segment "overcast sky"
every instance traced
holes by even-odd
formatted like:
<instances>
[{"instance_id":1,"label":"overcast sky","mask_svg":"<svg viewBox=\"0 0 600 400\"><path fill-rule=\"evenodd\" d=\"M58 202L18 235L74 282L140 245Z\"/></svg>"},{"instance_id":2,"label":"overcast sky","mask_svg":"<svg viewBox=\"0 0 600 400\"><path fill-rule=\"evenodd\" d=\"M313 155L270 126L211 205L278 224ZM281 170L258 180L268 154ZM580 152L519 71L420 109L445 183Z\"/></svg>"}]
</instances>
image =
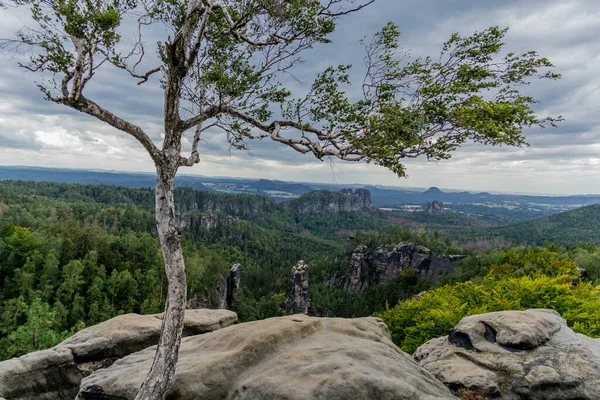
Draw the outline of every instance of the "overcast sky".
<instances>
[{"instance_id":1,"label":"overcast sky","mask_svg":"<svg viewBox=\"0 0 600 400\"><path fill-rule=\"evenodd\" d=\"M530 147L521 149L466 145L456 151L451 160L434 163L421 160L407 162L409 178L399 178L382 167L336 161L322 162L267 141L250 142L250 152L230 151L221 133L213 132L205 135L201 150L201 163L192 169L183 169L182 173L215 176L250 177L311 182L377 184L397 186L427 187L432 186L454 189L557 194L600 193L600 3L596 0L377 0L372 6L342 21L333 37L333 44L318 46L296 74L308 83L313 75L330 64L351 63L360 68L363 54L358 42L365 35L374 33L389 20L395 21L402 33L401 44L415 56L438 54L441 45L454 31L466 35L493 25L511 28L506 38L507 50L519 52L534 49L552 61L563 77L559 82L537 81L530 90L540 101L539 114L561 115L566 119L557 129L531 130L526 133ZM0 165L19 165L137 171L153 171L152 162L140 145L127 136L92 118L44 101L33 82L40 77L16 68L17 59L0 53ZM162 96L157 88L136 86L126 76L111 70L100 76L88 95L110 110L117 111L141 125L156 139L160 139ZM0 10L0 38L11 37L26 20L22 10Z\"/></svg>"}]
</instances>

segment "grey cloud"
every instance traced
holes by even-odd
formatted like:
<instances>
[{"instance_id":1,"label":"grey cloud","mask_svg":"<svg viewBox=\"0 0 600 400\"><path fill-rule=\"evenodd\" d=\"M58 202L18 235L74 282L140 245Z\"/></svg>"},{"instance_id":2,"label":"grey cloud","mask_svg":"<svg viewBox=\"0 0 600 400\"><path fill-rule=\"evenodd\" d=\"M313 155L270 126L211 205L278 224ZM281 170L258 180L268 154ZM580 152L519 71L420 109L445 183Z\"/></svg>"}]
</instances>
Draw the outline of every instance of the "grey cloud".
<instances>
[{"instance_id":1,"label":"grey cloud","mask_svg":"<svg viewBox=\"0 0 600 400\"><path fill-rule=\"evenodd\" d=\"M357 81L361 78L363 51L358 42L363 36L372 34L391 19L400 26L402 45L415 56L435 55L444 41L456 30L465 35L492 25L512 26L506 40L507 50L520 52L534 48L555 63L564 78L557 82L538 82L525 90L541 101L537 108L541 114L563 115L567 119L558 129L528 130L528 137L531 147L522 150L465 145L448 161L431 163L421 160L407 162L410 179L399 180L386 170L377 167L339 162L318 162L311 156L300 154L267 140L249 142L250 153L231 150L222 133L210 131L203 136L201 165L189 172L298 180L337 181L420 186L434 186L492 190L543 191L557 193L557 185L561 191L600 192L600 174L596 144L600 143L600 114L595 110L600 102L600 34L600 12L596 0L585 0L533 2L529 0L403 0L377 0L374 5L346 19L333 35L334 44L318 45L294 73L303 84L288 76L281 77L299 96L305 91L317 72L332 64L351 63L356 71L353 76ZM65 132L78 135L80 145L90 152L85 162L95 168L109 167L103 157L94 158L91 148L100 154L110 154L110 168L153 170L147 158L127 165L123 151L142 156L143 151L134 140L87 116L44 101L32 82L33 76L15 68L15 60L0 57L0 99L13 107L0 107L0 118L18 120L21 125L12 130L23 133L17 139L0 124L0 158L9 159L10 154L1 149L20 148L19 157L27 157L26 149L38 149L38 153L48 154L48 165L56 160L59 149L38 141L35 135L28 134L35 124L27 121L27 116L61 119L52 129L62 128ZM97 76L97 84L90 84L88 95L109 109L114 110L146 129L155 141L159 142L162 128L162 94L156 80L139 87L121 71L112 69ZM0 27L0 37L7 37L19 27L22 15L5 19ZM148 43L155 43L163 32L159 29L149 32ZM356 84L347 90L351 96L358 96L361 84ZM74 157L75 164L66 166L78 167L85 166L82 158ZM31 164L40 163L40 158L32 155ZM130 38L133 32L128 32L123 38Z\"/></svg>"},{"instance_id":2,"label":"grey cloud","mask_svg":"<svg viewBox=\"0 0 600 400\"><path fill-rule=\"evenodd\" d=\"M13 132L0 131L0 148L18 149L39 150L41 147L40 143L33 138L26 136L17 135ZM1 124L0 127L1 130Z\"/></svg>"}]
</instances>

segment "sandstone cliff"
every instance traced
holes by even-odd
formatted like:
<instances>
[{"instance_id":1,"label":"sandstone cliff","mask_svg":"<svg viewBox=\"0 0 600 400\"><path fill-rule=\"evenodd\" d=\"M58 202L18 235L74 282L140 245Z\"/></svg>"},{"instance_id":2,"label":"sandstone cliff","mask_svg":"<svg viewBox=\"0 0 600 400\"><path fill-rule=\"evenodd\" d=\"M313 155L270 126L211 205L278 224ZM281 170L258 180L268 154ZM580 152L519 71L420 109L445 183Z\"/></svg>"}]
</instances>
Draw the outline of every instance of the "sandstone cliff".
<instances>
[{"instance_id":1,"label":"sandstone cliff","mask_svg":"<svg viewBox=\"0 0 600 400\"><path fill-rule=\"evenodd\" d=\"M219 213L241 218L248 218L258 214L268 212L278 205L274 200L263 196L240 194L218 194L200 191L195 191L185 188L181 188L178 192L176 199L176 210L180 213L185 213L199 211L215 214Z\"/></svg>"},{"instance_id":2,"label":"sandstone cliff","mask_svg":"<svg viewBox=\"0 0 600 400\"><path fill-rule=\"evenodd\" d=\"M290 293L288 298L286 301L286 309L290 312L304 314L308 314L310 302L308 294L309 276L308 265L306 265L302 259L292 268L290 275Z\"/></svg>"},{"instance_id":3,"label":"sandstone cliff","mask_svg":"<svg viewBox=\"0 0 600 400\"><path fill-rule=\"evenodd\" d=\"M305 194L294 200L285 203L285 205L300 214L329 213L357 212L370 210L372 206L371 193L365 189L358 189L354 191L351 189L343 189L338 192L334 192L326 190L318 190Z\"/></svg>"},{"instance_id":4,"label":"sandstone cliff","mask_svg":"<svg viewBox=\"0 0 600 400\"><path fill-rule=\"evenodd\" d=\"M347 270L331 278L330 285L335 285L351 293L363 292L370 286L377 285L397 278L408 268L414 270L418 276L431 280L440 280L445 275L454 271L455 264L465 256L459 255L435 255L427 247L411 243L400 243L391 250L381 247L372 252L365 246L360 246L352 252Z\"/></svg>"},{"instance_id":5,"label":"sandstone cliff","mask_svg":"<svg viewBox=\"0 0 600 400\"><path fill-rule=\"evenodd\" d=\"M225 215L206 213L195 213L189 212L178 215L180 229L204 229L211 230L221 226L230 227L240 220L239 218L229 215Z\"/></svg>"},{"instance_id":6,"label":"sandstone cliff","mask_svg":"<svg viewBox=\"0 0 600 400\"><path fill-rule=\"evenodd\" d=\"M426 212L427 214L436 215L443 215L445 212L444 206L442 202L435 200L430 202L427 205Z\"/></svg>"}]
</instances>

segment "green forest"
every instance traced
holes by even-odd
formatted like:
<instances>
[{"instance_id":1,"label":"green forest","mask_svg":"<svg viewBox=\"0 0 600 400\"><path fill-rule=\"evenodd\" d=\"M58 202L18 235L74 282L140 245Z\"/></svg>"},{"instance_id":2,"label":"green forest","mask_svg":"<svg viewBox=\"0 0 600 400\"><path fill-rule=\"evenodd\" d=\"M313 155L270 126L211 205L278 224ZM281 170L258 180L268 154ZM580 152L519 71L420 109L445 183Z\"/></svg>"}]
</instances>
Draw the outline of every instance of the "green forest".
<instances>
[{"instance_id":1,"label":"green forest","mask_svg":"<svg viewBox=\"0 0 600 400\"><path fill-rule=\"evenodd\" d=\"M310 313L319 316L353 317L379 315L388 323L395 341L403 350L412 351L426 340L446 333L465 315L495 310L548 307L560 310L574 329L592 336L600 336L600 327L595 317L600 311L597 285L600 281L600 249L593 243L595 236L579 236L565 244L549 241L516 247L479 250L462 247L464 231L439 232L437 227L444 224L438 215L420 225L408 224L393 214L375 210L358 212L299 215L294 209L262 196L216 194L179 187L175 195L180 220L186 221L181 231L187 272L188 296L198 296L213 303L218 282L234 263L241 263L243 270L237 312L241 322L281 315L286 312L283 306L289 291L289 269L302 258L310 267ZM154 226L154 195L152 189L135 189L112 186L7 181L0 184L0 360L53 346L78 330L123 313L159 313L163 309L166 290L163 262ZM390 247L403 241L424 245L436 254L461 254L467 256L441 281L428 281L408 269L396 279L369 288L361 293L351 293L331 284L331 276L345 273L353 250L362 245L372 250ZM214 217L212 226L206 227L201 216L208 214ZM535 238L534 232L527 228L520 238ZM532 226L527 222L512 228ZM565 217L554 216L554 220L562 221ZM459 221L451 214L446 219Z\"/></svg>"}]
</instances>

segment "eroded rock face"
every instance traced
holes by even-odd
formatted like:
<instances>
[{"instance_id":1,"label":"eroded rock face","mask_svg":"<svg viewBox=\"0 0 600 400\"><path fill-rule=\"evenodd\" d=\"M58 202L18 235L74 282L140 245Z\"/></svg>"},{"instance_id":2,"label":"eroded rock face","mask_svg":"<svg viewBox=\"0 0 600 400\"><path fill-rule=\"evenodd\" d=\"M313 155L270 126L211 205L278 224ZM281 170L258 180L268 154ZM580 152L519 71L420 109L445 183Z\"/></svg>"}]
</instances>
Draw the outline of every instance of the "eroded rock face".
<instances>
[{"instance_id":1,"label":"eroded rock face","mask_svg":"<svg viewBox=\"0 0 600 400\"><path fill-rule=\"evenodd\" d=\"M354 191L351 189L343 189L338 192L334 192L323 190L314 191L302 196L295 200L286 204L292 207L300 214L327 213L340 213L366 211L372 209L371 193L365 189L358 189Z\"/></svg>"},{"instance_id":2,"label":"eroded rock face","mask_svg":"<svg viewBox=\"0 0 600 400\"><path fill-rule=\"evenodd\" d=\"M78 391L81 380L97 369L109 366L117 359L156 344L160 334L162 314L152 315L124 314L85 329L62 342L52 349L35 352L0 363L0 396L12 400L27 399L60 400L74 398ZM237 314L226 310L204 310L187 310L184 322L184 336L196 335L216 330L231 325L237 321Z\"/></svg>"},{"instance_id":3,"label":"eroded rock face","mask_svg":"<svg viewBox=\"0 0 600 400\"><path fill-rule=\"evenodd\" d=\"M199 309L209 308L224 309L236 311L238 304L238 293L241 281L242 267L240 264L234 264L231 268L228 274L223 274L216 283L216 293L210 293L205 292L199 293L193 293L188 300L186 306L187 309Z\"/></svg>"},{"instance_id":4,"label":"eroded rock face","mask_svg":"<svg viewBox=\"0 0 600 400\"><path fill-rule=\"evenodd\" d=\"M573 332L559 314L552 310L526 310L497 312L467 317L462 320L449 336L435 339L426 343L415 352L414 359L423 367L431 372L449 387L454 389L465 388L490 399L499 398L507 400L528 399L535 400L600 399L600 341Z\"/></svg>"},{"instance_id":5,"label":"eroded rock face","mask_svg":"<svg viewBox=\"0 0 600 400\"><path fill-rule=\"evenodd\" d=\"M411 268L421 277L432 280L439 280L445 275L454 271L454 267L457 262L465 257L461 255L435 255L427 247L411 243L400 243L389 251L382 246L373 252L365 246L360 246L353 251L349 264L347 273L333 278L330 282L351 293L364 292L369 286L376 285L395 279L403 273L407 268Z\"/></svg>"},{"instance_id":6,"label":"eroded rock face","mask_svg":"<svg viewBox=\"0 0 600 400\"><path fill-rule=\"evenodd\" d=\"M309 277L308 265L301 259L292 269L290 275L290 294L286 302L287 309L297 313L308 314L308 311L310 302L308 293Z\"/></svg>"},{"instance_id":7,"label":"eroded rock face","mask_svg":"<svg viewBox=\"0 0 600 400\"><path fill-rule=\"evenodd\" d=\"M207 213L184 213L178 216L179 225L180 229L201 229L212 230L222 225L229 228L239 221L239 218L229 215L222 215Z\"/></svg>"},{"instance_id":8,"label":"eroded rock face","mask_svg":"<svg viewBox=\"0 0 600 400\"><path fill-rule=\"evenodd\" d=\"M213 333L183 339L174 383L167 399L231 399L242 400L267 399L306 400L313 399L334 400L361 399L428 400L455 399L447 388L403 353L391 342L387 328L380 319L372 318L348 319L326 318L313 318L301 314L236 325ZM83 380L78 399L133 399L152 362L155 346L116 361L110 368L98 370Z\"/></svg>"},{"instance_id":9,"label":"eroded rock face","mask_svg":"<svg viewBox=\"0 0 600 400\"><path fill-rule=\"evenodd\" d=\"M227 282L228 287L227 294L227 301L228 309L236 311L238 306L238 294L240 286L242 272L242 268L241 264L237 263L232 266Z\"/></svg>"},{"instance_id":10,"label":"eroded rock face","mask_svg":"<svg viewBox=\"0 0 600 400\"><path fill-rule=\"evenodd\" d=\"M431 202L428 202L427 206L426 211L427 214L436 215L443 215L445 212L444 206L442 202L435 200Z\"/></svg>"}]
</instances>

